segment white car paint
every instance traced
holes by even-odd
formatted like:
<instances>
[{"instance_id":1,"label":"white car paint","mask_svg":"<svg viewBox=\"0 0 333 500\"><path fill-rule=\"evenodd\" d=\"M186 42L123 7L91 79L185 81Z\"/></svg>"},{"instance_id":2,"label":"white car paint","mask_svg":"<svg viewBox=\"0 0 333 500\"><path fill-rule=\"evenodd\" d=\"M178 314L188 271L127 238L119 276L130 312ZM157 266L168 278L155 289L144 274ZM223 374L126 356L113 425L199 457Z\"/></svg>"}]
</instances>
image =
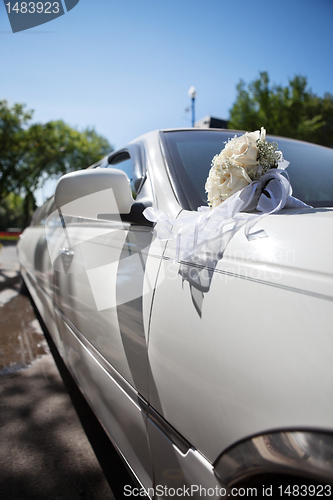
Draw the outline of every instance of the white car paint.
<instances>
[{"instance_id":1,"label":"white car paint","mask_svg":"<svg viewBox=\"0 0 333 500\"><path fill-rule=\"evenodd\" d=\"M332 250L333 210L329 208L284 210L259 222L255 229L264 229L269 237L249 241L241 230L230 242L223 256L207 270L207 255L200 255L197 264L174 263L175 245L157 240L151 227L116 221L79 220L65 212L67 237L61 226L54 206L49 203L48 210L58 220L51 228L53 244L49 254L43 225L31 226L25 230L18 249L22 275L41 314L60 352L83 392L117 448L146 490L161 484L171 487L200 484L207 487L225 486L220 474L214 474L214 466L239 444L265 434L305 430L332 435L333 409L332 399L333 369L331 358L333 343L333 274ZM164 211L170 219L186 215L177 199L172 181L166 168L158 132L152 132L135 140L145 151L146 178L142 197ZM57 254L68 250L68 237L72 244L70 257ZM289 465L288 473L297 475L299 465ZM199 279L202 289L191 285ZM314 466L314 478L319 469Z\"/></svg>"}]
</instances>

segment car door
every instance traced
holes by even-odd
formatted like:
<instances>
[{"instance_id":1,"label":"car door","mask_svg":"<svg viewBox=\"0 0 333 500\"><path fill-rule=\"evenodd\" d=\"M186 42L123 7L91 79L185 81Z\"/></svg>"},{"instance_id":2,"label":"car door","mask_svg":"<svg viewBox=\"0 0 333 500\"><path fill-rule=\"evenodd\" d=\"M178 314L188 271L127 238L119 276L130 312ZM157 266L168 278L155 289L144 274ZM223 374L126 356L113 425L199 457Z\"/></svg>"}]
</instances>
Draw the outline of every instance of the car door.
<instances>
[{"instance_id":1,"label":"car door","mask_svg":"<svg viewBox=\"0 0 333 500\"><path fill-rule=\"evenodd\" d=\"M120 216L112 216L108 221L106 213L98 219L65 217L65 229L56 240L60 254L55 260L55 308L59 330L66 346L66 359L68 364L109 434L145 487L152 487L152 471L146 432L146 420L148 392L147 383L147 325L154 281L157 275L157 266L148 266L149 252L153 236L152 227L134 212L122 220ZM133 196L140 204L140 199L147 198L148 189L143 187L145 175L144 170L140 148L134 146L112 155L106 165L126 172L131 180ZM103 191L98 195L106 195Z\"/></svg>"}]
</instances>

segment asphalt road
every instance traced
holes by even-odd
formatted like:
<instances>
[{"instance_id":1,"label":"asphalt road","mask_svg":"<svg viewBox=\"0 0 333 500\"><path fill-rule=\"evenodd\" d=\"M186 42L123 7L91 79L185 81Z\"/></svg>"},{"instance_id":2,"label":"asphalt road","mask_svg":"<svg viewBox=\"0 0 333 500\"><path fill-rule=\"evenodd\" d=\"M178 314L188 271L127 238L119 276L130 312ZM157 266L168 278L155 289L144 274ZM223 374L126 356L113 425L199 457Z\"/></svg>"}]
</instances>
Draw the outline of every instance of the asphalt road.
<instances>
[{"instance_id":1,"label":"asphalt road","mask_svg":"<svg viewBox=\"0 0 333 500\"><path fill-rule=\"evenodd\" d=\"M0 252L0 498L6 500L92 499L96 500L123 499L124 485L133 483L122 462L62 361L42 321L29 298L19 293L19 279L15 245L5 245Z\"/></svg>"}]
</instances>

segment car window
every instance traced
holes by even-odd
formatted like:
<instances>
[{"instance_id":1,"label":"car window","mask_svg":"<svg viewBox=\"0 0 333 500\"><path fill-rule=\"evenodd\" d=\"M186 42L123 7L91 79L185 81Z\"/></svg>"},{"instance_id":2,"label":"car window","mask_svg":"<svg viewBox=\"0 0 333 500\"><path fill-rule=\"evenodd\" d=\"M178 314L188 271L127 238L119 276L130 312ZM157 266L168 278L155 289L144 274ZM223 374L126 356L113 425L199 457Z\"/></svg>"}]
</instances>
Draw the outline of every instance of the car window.
<instances>
[{"instance_id":1,"label":"car window","mask_svg":"<svg viewBox=\"0 0 333 500\"><path fill-rule=\"evenodd\" d=\"M33 216L31 224L33 226L45 226L45 222L48 215L50 206L53 202L53 197L52 200L50 200L46 201L44 205L36 210Z\"/></svg>"},{"instance_id":2,"label":"car window","mask_svg":"<svg viewBox=\"0 0 333 500\"><path fill-rule=\"evenodd\" d=\"M235 132L200 130L194 129L190 131L185 131L165 132L161 137L164 146L167 163L174 187L180 203L186 209L195 210L200 206L207 205L207 199L205 191L205 185L211 165L213 157L223 149L226 141L230 138L235 136Z\"/></svg>"},{"instance_id":3,"label":"car window","mask_svg":"<svg viewBox=\"0 0 333 500\"><path fill-rule=\"evenodd\" d=\"M314 207L333 207L333 149L299 141L295 141L279 138L277 138L279 149L283 152L285 159L291 163L286 170L289 176L294 196Z\"/></svg>"},{"instance_id":4,"label":"car window","mask_svg":"<svg viewBox=\"0 0 333 500\"><path fill-rule=\"evenodd\" d=\"M195 210L198 206L207 204L207 199L205 191L205 185L213 157L223 149L226 141L237 134L233 131L224 131L195 130L187 131L163 132L162 142L165 147L168 167L180 202L185 208ZM287 171L290 178L294 196L315 207L333 207L333 149L299 141L271 136L267 136L267 140L271 142L276 141L286 160L290 162Z\"/></svg>"},{"instance_id":5,"label":"car window","mask_svg":"<svg viewBox=\"0 0 333 500\"><path fill-rule=\"evenodd\" d=\"M121 170L126 173L130 181L132 192L133 197L135 200L137 193L134 185L133 178L133 163L131 158L128 152L125 151L115 156L110 158L108 168L113 168Z\"/></svg>"}]
</instances>

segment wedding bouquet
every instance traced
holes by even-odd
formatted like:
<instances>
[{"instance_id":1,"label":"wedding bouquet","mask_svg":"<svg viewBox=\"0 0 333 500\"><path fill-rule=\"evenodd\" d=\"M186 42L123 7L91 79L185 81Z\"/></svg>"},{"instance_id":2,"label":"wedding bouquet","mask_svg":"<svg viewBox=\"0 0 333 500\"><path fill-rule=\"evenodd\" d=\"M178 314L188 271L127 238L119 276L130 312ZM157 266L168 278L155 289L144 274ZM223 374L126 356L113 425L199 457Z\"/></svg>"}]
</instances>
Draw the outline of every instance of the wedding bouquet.
<instances>
[{"instance_id":1,"label":"wedding bouquet","mask_svg":"<svg viewBox=\"0 0 333 500\"><path fill-rule=\"evenodd\" d=\"M217 155L215 155L212 161L212 166L205 187L208 197L208 203L211 208L214 208L231 196L244 188L253 181L257 180L270 169L279 167L284 161L282 152L278 151L278 146L276 142L270 143L266 141L266 131L262 126L261 131L257 131L245 134L239 137L236 136L225 143L224 149Z\"/></svg>"}]
</instances>

